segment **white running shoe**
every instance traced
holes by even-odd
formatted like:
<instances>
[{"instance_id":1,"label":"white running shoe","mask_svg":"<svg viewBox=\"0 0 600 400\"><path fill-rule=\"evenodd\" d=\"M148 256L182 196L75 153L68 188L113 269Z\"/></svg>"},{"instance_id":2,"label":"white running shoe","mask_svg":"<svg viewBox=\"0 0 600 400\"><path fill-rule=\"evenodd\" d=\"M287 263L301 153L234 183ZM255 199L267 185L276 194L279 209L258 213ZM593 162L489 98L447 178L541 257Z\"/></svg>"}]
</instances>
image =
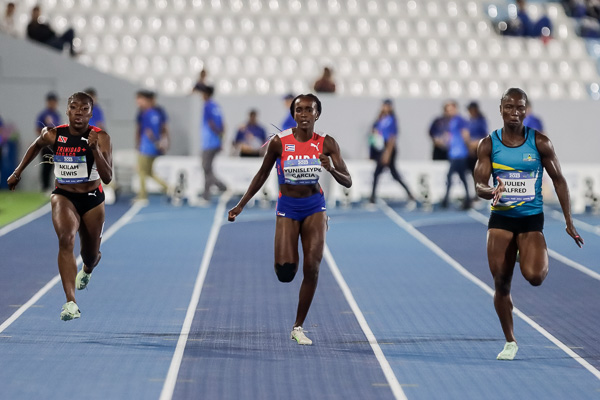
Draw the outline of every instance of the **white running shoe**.
<instances>
[{"instance_id":1,"label":"white running shoe","mask_svg":"<svg viewBox=\"0 0 600 400\"><path fill-rule=\"evenodd\" d=\"M92 273L89 274L84 272L84 268L82 265L82 268L78 273L76 277L76 289L81 290L86 288L91 278Z\"/></svg>"},{"instance_id":2,"label":"white running shoe","mask_svg":"<svg viewBox=\"0 0 600 400\"><path fill-rule=\"evenodd\" d=\"M304 329L301 327L294 327L292 331L291 332L291 338L292 340L296 340L298 344L303 345L312 345L312 340L306 337L304 333Z\"/></svg>"},{"instance_id":3,"label":"white running shoe","mask_svg":"<svg viewBox=\"0 0 600 400\"><path fill-rule=\"evenodd\" d=\"M506 342L506 343L503 350L498 354L497 359L498 360L513 360L517 353L518 349L517 343L515 342Z\"/></svg>"},{"instance_id":4,"label":"white running shoe","mask_svg":"<svg viewBox=\"0 0 600 400\"><path fill-rule=\"evenodd\" d=\"M61 320L66 321L68 321L74 319L80 318L80 311L76 303L72 301L66 303L62 306L62 310L60 316Z\"/></svg>"}]
</instances>

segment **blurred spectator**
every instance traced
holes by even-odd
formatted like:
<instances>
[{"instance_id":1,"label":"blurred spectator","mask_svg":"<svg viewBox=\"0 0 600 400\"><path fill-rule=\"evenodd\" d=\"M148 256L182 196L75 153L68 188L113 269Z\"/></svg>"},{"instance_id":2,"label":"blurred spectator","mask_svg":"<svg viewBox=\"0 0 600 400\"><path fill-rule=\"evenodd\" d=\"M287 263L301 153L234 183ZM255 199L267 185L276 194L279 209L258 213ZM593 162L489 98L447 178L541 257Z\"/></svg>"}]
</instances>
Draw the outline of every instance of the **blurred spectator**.
<instances>
[{"instance_id":1,"label":"blurred spectator","mask_svg":"<svg viewBox=\"0 0 600 400\"><path fill-rule=\"evenodd\" d=\"M43 128L47 127L49 128L53 128L60 125L61 116L57 110L58 108L58 98L57 94L53 92L49 92L46 96L46 108L37 116L36 123L36 134L40 135ZM52 151L48 146L42 149L40 154L42 159L41 182L43 192L48 192L51 188L51 178L53 167L51 163Z\"/></svg>"},{"instance_id":2,"label":"blurred spectator","mask_svg":"<svg viewBox=\"0 0 600 400\"><path fill-rule=\"evenodd\" d=\"M95 126L103 130L106 130L105 117L102 109L97 99L97 93L95 89L90 87L83 91L88 94L92 97L94 102L93 107L93 112L92 116L89 121L89 125Z\"/></svg>"},{"instance_id":3,"label":"blurred spectator","mask_svg":"<svg viewBox=\"0 0 600 400\"><path fill-rule=\"evenodd\" d=\"M6 141L7 141L7 137L5 137L4 132L4 123L0 115L0 183L4 180L2 172L2 166L3 146Z\"/></svg>"},{"instance_id":4,"label":"blurred spectator","mask_svg":"<svg viewBox=\"0 0 600 400\"><path fill-rule=\"evenodd\" d=\"M286 112L286 117L282 123L281 130L286 130L297 126L296 122L290 112L290 108L293 100L296 97L292 94L290 93L286 95L285 95L283 99L284 101Z\"/></svg>"},{"instance_id":5,"label":"blurred spectator","mask_svg":"<svg viewBox=\"0 0 600 400\"><path fill-rule=\"evenodd\" d=\"M168 137L164 136L161 131L161 122L162 118L160 114L153 106L154 93L146 90L142 90L137 92L136 101L140 111L138 115L138 124L136 138L136 147L138 150L138 169L140 180L140 191L136 199L137 201L147 202L146 179L149 177L155 180L163 189L166 193L168 190L168 185L153 172L153 165L156 158L165 153L168 147Z\"/></svg>"},{"instance_id":6,"label":"blurred spectator","mask_svg":"<svg viewBox=\"0 0 600 400\"><path fill-rule=\"evenodd\" d=\"M257 114L257 110L250 110L248 122L245 125L241 126L237 133L234 143L235 148L238 150L241 157L260 157L263 153L264 145L267 139L266 132L264 128L258 123Z\"/></svg>"},{"instance_id":7,"label":"blurred spectator","mask_svg":"<svg viewBox=\"0 0 600 400\"><path fill-rule=\"evenodd\" d=\"M526 116L523 122L523 125L530 128L537 130L539 132L544 133L543 123L542 123L541 119L532 113L532 105L530 101L528 101L526 109Z\"/></svg>"},{"instance_id":8,"label":"blurred spectator","mask_svg":"<svg viewBox=\"0 0 600 400\"><path fill-rule=\"evenodd\" d=\"M516 15L508 20L504 21L499 24L501 33L508 36L539 37L548 38L551 36L552 28L551 20L547 16L543 16L536 22L532 21L527 12L527 5L525 0L516 0Z\"/></svg>"},{"instance_id":9,"label":"blurred spectator","mask_svg":"<svg viewBox=\"0 0 600 400\"><path fill-rule=\"evenodd\" d=\"M32 10L31 20L27 27L27 37L34 41L36 41L56 49L62 52L65 45L69 46L70 55L74 56L78 55L75 51L73 42L74 38L74 31L70 27L62 36L57 36L48 24L42 23L40 19L41 11L39 6L35 6Z\"/></svg>"},{"instance_id":10,"label":"blurred spectator","mask_svg":"<svg viewBox=\"0 0 600 400\"><path fill-rule=\"evenodd\" d=\"M14 17L15 9L15 4L12 2L7 3L5 14L0 22L0 31L10 35L16 37L18 36L18 32L16 28Z\"/></svg>"},{"instance_id":11,"label":"blurred spectator","mask_svg":"<svg viewBox=\"0 0 600 400\"><path fill-rule=\"evenodd\" d=\"M477 158L477 147L480 140L489 135L486 117L481 113L478 102L472 101L467 107L470 117L469 121L468 121L470 138L469 151L469 170L473 173Z\"/></svg>"},{"instance_id":12,"label":"blurred spectator","mask_svg":"<svg viewBox=\"0 0 600 400\"><path fill-rule=\"evenodd\" d=\"M433 120L429 130L429 134L433 144L433 149L432 160L447 160L447 145L443 140L445 132L449 131L448 130L448 125L450 118L448 111L449 103L445 103L443 107L443 114Z\"/></svg>"},{"instance_id":13,"label":"blurred spectator","mask_svg":"<svg viewBox=\"0 0 600 400\"><path fill-rule=\"evenodd\" d=\"M569 15L577 19L579 33L582 37L591 38L600 38L600 0L562 0L565 6Z\"/></svg>"},{"instance_id":14,"label":"blurred spectator","mask_svg":"<svg viewBox=\"0 0 600 400\"><path fill-rule=\"evenodd\" d=\"M398 134L397 122L391 99L386 99L383 103L379 115L373 125L373 135L379 138L372 140L372 154L371 158L376 160L377 162L373 180L372 193L370 199L370 203L375 203L376 195L376 190L379 177L385 168L389 168L393 178L403 187L411 201L415 201L414 197L406 184L402 179L396 168L395 162L397 153L396 149L396 145Z\"/></svg>"},{"instance_id":15,"label":"blurred spectator","mask_svg":"<svg viewBox=\"0 0 600 400\"><path fill-rule=\"evenodd\" d=\"M315 82L314 87L315 92L320 93L335 93L336 89L335 83L332 77L332 70L326 66L323 71L322 77Z\"/></svg>"},{"instance_id":16,"label":"blurred spectator","mask_svg":"<svg viewBox=\"0 0 600 400\"><path fill-rule=\"evenodd\" d=\"M202 69L199 75L199 77L192 91L192 93L196 92L200 92L200 93L208 86L207 77L207 73L206 69Z\"/></svg>"},{"instance_id":17,"label":"blurred spectator","mask_svg":"<svg viewBox=\"0 0 600 400\"><path fill-rule=\"evenodd\" d=\"M224 132L224 123L222 113L218 104L212 99L215 89L211 86L207 86L201 91L205 103L204 106L202 130L203 151L202 152L202 165L205 177L205 183L204 192L202 196L205 202L210 201L211 195L210 190L212 186L216 186L219 190L223 191L227 190L225 184L216 177L213 170L213 163L216 156L222 149L222 139Z\"/></svg>"},{"instance_id":18,"label":"blurred spectator","mask_svg":"<svg viewBox=\"0 0 600 400\"><path fill-rule=\"evenodd\" d=\"M448 113L451 119L448 125L448 130L447 134L448 140L448 158L450 162L450 166L447 176L447 184L445 196L441 204L442 208L448 208L449 196L452 183L452 177L456 172L464 185L466 194L463 204L463 209L467 209L471 207L471 202L469 192L469 186L466 179L466 173L468 169L468 158L469 154L468 145L470 141L469 128L468 122L459 114L457 103L453 101L448 103Z\"/></svg>"}]
</instances>

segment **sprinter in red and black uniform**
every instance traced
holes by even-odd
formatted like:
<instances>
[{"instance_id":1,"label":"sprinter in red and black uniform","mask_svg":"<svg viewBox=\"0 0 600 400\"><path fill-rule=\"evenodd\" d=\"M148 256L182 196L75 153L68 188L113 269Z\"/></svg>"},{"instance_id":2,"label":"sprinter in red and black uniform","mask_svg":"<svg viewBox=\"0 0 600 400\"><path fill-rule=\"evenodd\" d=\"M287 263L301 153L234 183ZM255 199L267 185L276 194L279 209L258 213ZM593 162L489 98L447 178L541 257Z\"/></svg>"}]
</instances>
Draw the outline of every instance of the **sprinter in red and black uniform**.
<instances>
[{"instance_id":1,"label":"sprinter in red and black uniform","mask_svg":"<svg viewBox=\"0 0 600 400\"><path fill-rule=\"evenodd\" d=\"M314 132L314 124L321 114L321 103L315 95L298 95L291 104L290 111L297 125L274 136L269 143L261 168L252 181L247 191L237 205L229 211L229 221L234 221L248 202L260 189L266 181L274 165L277 164L280 192L276 211L277 217L275 239L275 272L280 282L291 282L297 272L299 263L298 240L301 239L304 255L303 276L296 319L290 337L303 345L309 345L313 342L305 336L302 326L309 310L317 285L320 264L323 253L327 226L326 205L319 179L324 169L328 171L338 183L349 188L352 183L350 175L342 158L338 144L331 136Z\"/></svg>"},{"instance_id":2,"label":"sprinter in red and black uniform","mask_svg":"<svg viewBox=\"0 0 600 400\"><path fill-rule=\"evenodd\" d=\"M44 128L40 136L31 144L19 165L8 179L9 190L14 190L19 182L23 171L44 147L50 146L53 152L53 159L56 187L51 198L53 224L59 241L58 265L67 301L62 308L61 319L66 321L80 317L80 311L75 300L75 287L82 289L86 287L92 272L100 260L101 254L99 250L105 217L104 196L101 181L107 184L112 180L112 148L109 135L101 129L88 124L93 108L93 99L87 93L77 92L68 99L67 116L70 124L48 129ZM82 269L78 274L74 251L75 236L79 232L82 258L84 264Z\"/></svg>"}]
</instances>

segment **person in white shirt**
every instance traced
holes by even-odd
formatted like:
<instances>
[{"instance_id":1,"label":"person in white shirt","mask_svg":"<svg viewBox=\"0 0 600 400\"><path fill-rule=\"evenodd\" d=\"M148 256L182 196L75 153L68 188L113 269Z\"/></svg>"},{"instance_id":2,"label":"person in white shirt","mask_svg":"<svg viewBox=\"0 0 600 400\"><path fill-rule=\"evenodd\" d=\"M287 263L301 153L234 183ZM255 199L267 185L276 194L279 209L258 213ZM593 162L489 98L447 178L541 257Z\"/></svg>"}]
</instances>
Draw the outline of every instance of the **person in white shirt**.
<instances>
[{"instance_id":1,"label":"person in white shirt","mask_svg":"<svg viewBox=\"0 0 600 400\"><path fill-rule=\"evenodd\" d=\"M0 19L0 31L10 35L16 37L18 36L18 32L16 28L14 16L15 12L15 5L13 2L9 2L6 7L6 11L1 21Z\"/></svg>"}]
</instances>

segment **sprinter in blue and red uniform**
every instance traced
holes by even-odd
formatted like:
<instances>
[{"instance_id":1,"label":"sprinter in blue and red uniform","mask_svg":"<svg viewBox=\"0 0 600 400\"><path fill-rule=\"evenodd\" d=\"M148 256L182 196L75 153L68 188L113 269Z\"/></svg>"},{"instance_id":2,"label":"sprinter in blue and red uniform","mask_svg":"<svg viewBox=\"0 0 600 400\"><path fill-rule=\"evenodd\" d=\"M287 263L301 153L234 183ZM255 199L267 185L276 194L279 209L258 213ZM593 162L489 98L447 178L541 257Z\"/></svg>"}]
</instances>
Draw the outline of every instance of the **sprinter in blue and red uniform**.
<instances>
[{"instance_id":1,"label":"sprinter in blue and red uniform","mask_svg":"<svg viewBox=\"0 0 600 400\"><path fill-rule=\"evenodd\" d=\"M504 125L479 142L474 177L478 196L492 201L491 215L488 224L487 247L488 260L495 286L494 303L506 340L504 348L496 358L500 360L513 360L518 349L513 329L511 283L518 251L521 273L532 286L540 286L548 274L548 253L543 231L544 219L542 193L542 177L544 168L552 180L565 220L567 233L580 248L584 242L573 225L568 187L550 139L543 134L523 125L528 100L524 90L510 87L502 96L500 110ZM490 176L493 182L490 187Z\"/></svg>"},{"instance_id":2,"label":"sprinter in blue and red uniform","mask_svg":"<svg viewBox=\"0 0 600 400\"><path fill-rule=\"evenodd\" d=\"M44 128L38 138L31 144L19 165L8 179L9 190L14 190L21 179L22 172L43 148L49 145L52 149L56 187L51 197L52 219L59 243L58 265L67 302L62 306L61 319L65 321L80 317L80 311L75 300L75 288L82 289L87 286L93 270L101 259L100 246L105 217L104 194L101 181L107 184L112 180L112 147L109 135L99 128L89 125L93 107L93 98L86 93L78 92L69 97L67 113L69 124L51 128ZM78 273L74 252L75 236L79 233L83 263L82 270Z\"/></svg>"},{"instance_id":3,"label":"sprinter in blue and red uniform","mask_svg":"<svg viewBox=\"0 0 600 400\"><path fill-rule=\"evenodd\" d=\"M275 272L280 282L291 282L297 272L299 263L298 240L301 239L304 254L303 281L301 285L296 319L290 337L302 345L309 345L313 342L305 335L302 327L311 304L317 285L320 264L323 254L327 226L326 205L322 189L319 184L319 179L324 170L328 171L339 184L350 188L352 181L336 141L329 135L314 132L314 125L322 113L321 103L316 96L309 94L296 96L290 107L290 111L298 126L281 132L270 140L261 168L253 179L248 189L237 205L229 211L229 221L234 221L248 202L260 189L266 181L272 168L276 164L279 181L280 192L276 209L275 256Z\"/></svg>"}]
</instances>

